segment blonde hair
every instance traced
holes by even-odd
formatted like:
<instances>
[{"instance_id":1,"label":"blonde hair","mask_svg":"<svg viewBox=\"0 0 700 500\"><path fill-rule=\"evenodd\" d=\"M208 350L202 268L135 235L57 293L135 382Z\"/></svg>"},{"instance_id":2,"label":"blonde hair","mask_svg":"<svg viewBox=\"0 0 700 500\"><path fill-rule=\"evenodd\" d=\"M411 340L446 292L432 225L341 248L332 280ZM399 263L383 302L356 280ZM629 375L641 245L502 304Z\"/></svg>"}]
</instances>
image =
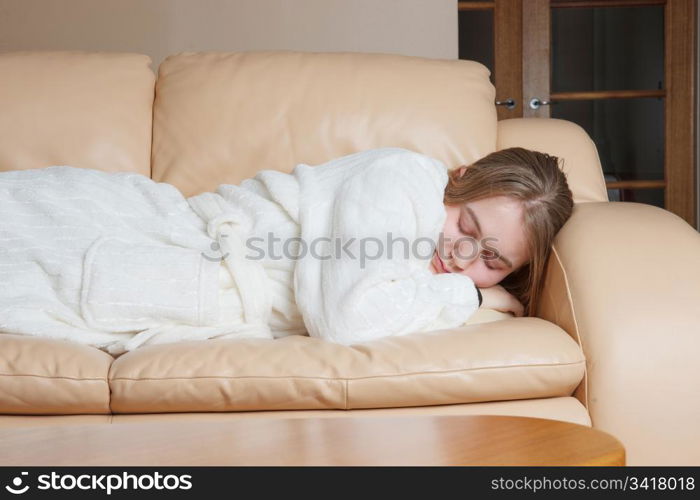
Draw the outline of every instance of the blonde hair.
<instances>
[{"instance_id":1,"label":"blonde hair","mask_svg":"<svg viewBox=\"0 0 700 500\"><path fill-rule=\"evenodd\" d=\"M551 249L553 239L572 213L574 202L566 177L559 164L559 157L518 147L513 147L494 152L466 167L464 174L460 177L459 170L463 165L450 171L444 197L444 204L457 205L493 196L506 196L520 202L523 206L525 235L530 259L524 265L512 272L499 283L523 304L526 316L533 316L541 293L545 268Z\"/></svg>"}]
</instances>

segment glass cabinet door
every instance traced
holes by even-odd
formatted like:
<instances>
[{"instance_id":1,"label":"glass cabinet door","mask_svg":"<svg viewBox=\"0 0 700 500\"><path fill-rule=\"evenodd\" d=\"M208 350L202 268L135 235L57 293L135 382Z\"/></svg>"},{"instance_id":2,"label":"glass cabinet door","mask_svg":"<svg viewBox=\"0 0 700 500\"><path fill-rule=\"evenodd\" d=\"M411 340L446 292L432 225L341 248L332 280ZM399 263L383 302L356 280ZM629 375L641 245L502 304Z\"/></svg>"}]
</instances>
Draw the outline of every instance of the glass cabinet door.
<instances>
[{"instance_id":1,"label":"glass cabinet door","mask_svg":"<svg viewBox=\"0 0 700 500\"><path fill-rule=\"evenodd\" d=\"M579 2L556 2L551 12L551 94L550 116L575 122L584 128L596 144L611 201L634 201L665 207L664 190L664 5L654 5L585 7ZM579 6L566 8L566 3Z\"/></svg>"},{"instance_id":2,"label":"glass cabinet door","mask_svg":"<svg viewBox=\"0 0 700 500\"><path fill-rule=\"evenodd\" d=\"M459 58L478 61L491 70L491 80L495 87L499 120L523 117L561 118L579 124L589 135L596 145L611 201L626 201L650 204L672 211L697 229L696 128L697 0L493 0L493 1L458 1Z\"/></svg>"}]
</instances>

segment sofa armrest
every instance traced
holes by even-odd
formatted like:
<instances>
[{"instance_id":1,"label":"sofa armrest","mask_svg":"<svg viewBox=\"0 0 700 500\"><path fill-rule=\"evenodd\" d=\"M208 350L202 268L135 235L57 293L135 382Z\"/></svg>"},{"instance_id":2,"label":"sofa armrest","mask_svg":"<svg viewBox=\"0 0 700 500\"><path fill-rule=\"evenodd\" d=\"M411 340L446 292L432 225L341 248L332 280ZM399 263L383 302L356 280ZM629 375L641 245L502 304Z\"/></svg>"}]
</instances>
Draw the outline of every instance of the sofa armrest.
<instances>
[{"instance_id":1,"label":"sofa armrest","mask_svg":"<svg viewBox=\"0 0 700 500\"><path fill-rule=\"evenodd\" d=\"M594 426L618 437L626 446L629 465L700 465L700 363L700 235L682 219L664 209L639 203L592 202L576 204L574 213L555 239L537 315L562 327L579 342L587 359L585 385L576 394L587 406Z\"/></svg>"}]
</instances>

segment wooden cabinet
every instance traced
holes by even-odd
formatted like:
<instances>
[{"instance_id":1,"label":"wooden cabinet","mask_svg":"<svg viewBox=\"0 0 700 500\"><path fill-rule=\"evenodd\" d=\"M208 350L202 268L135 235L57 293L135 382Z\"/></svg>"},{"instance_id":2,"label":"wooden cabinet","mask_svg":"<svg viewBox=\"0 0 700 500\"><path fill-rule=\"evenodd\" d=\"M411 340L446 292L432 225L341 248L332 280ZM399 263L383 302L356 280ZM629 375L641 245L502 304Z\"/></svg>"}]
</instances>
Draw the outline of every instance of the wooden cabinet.
<instances>
[{"instance_id":1,"label":"wooden cabinet","mask_svg":"<svg viewBox=\"0 0 700 500\"><path fill-rule=\"evenodd\" d=\"M549 117L570 120L584 128L596 144L605 176L610 200L646 203L666 208L696 227L697 181L695 177L697 2L692 0L495 0L493 1L458 1L460 58L479 61L491 70L491 79L496 87L499 119L519 117Z\"/></svg>"}]
</instances>

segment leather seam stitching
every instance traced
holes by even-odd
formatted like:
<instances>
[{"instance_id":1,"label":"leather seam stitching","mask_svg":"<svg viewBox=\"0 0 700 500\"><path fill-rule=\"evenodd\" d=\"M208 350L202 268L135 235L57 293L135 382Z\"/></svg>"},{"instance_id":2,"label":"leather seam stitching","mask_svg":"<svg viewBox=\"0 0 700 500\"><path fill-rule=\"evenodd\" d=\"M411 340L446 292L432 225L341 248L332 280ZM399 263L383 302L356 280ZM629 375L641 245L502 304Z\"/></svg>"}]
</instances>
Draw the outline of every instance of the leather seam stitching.
<instances>
[{"instance_id":1,"label":"leather seam stitching","mask_svg":"<svg viewBox=\"0 0 700 500\"><path fill-rule=\"evenodd\" d=\"M110 380L107 378L84 378L61 376L42 375L28 374L4 374L0 373L0 377L33 377L40 378L57 379L61 379L81 381L103 381L107 382Z\"/></svg>"},{"instance_id":2,"label":"leather seam stitching","mask_svg":"<svg viewBox=\"0 0 700 500\"><path fill-rule=\"evenodd\" d=\"M139 378L123 377L109 378L84 378L28 374L0 374L0 377L29 377L83 381L100 381L127 380L173 380L215 378L242 379L259 378L280 379L297 378L319 380L334 380L341 381L396 377L416 375L424 375L445 374L457 372L496 369L523 368L533 367L537 368L542 367L549 367L570 366L585 363L585 359L567 363L534 364L471 368L429 372L409 372L398 374L377 375L362 377L341 377L337 378L327 377L319 377L298 375L278 376L263 376L259 375L243 376L204 376L182 377L158 378L153 377Z\"/></svg>"},{"instance_id":3,"label":"leather seam stitching","mask_svg":"<svg viewBox=\"0 0 700 500\"><path fill-rule=\"evenodd\" d=\"M409 372L400 374L378 375L352 378L348 377L340 377L336 378L326 377L319 377L298 375L278 376L264 376L260 375L240 376L204 376L182 377L160 378L149 377L141 378L119 377L110 379L110 381L129 381L152 380L160 381L175 380L218 379L305 379L316 380L339 381L339 382L380 378L388 378L418 375L437 375L461 372L517 368L538 368L565 367L583 364L585 365L585 359L574 362L530 365L515 365L499 367L487 367L460 369L430 372Z\"/></svg>"},{"instance_id":4,"label":"leather seam stitching","mask_svg":"<svg viewBox=\"0 0 700 500\"><path fill-rule=\"evenodd\" d=\"M553 246L552 251L556 258L563 276L568 300L571 307L572 315L577 341L585 360L586 354L582 341L579 324L577 317L575 304L571 292L567 271L555 246ZM586 400L586 409L590 411L589 391L588 384L588 369L586 366L584 376L584 385Z\"/></svg>"}]
</instances>

